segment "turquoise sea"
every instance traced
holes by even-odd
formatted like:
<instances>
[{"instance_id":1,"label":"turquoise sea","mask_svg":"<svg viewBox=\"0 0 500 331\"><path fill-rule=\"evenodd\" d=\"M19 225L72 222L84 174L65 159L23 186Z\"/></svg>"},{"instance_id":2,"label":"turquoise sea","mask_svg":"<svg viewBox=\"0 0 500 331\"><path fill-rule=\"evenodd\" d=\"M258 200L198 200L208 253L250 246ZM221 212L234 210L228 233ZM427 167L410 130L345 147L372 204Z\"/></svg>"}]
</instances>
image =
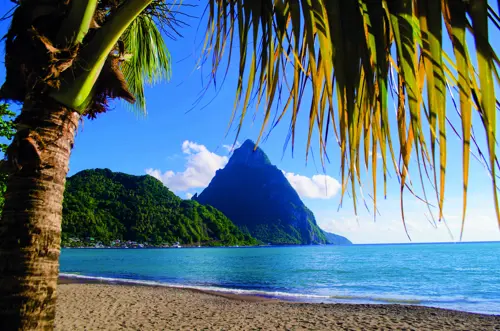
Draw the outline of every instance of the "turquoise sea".
<instances>
[{"instance_id":1,"label":"turquoise sea","mask_svg":"<svg viewBox=\"0 0 500 331\"><path fill-rule=\"evenodd\" d=\"M491 314L500 314L500 243L463 243L457 244L364 245L233 248L130 249L63 249L60 268L62 275L73 277L100 278L118 281L194 288L278 297L283 299L313 302L368 303L395 303L420 305Z\"/></svg>"}]
</instances>

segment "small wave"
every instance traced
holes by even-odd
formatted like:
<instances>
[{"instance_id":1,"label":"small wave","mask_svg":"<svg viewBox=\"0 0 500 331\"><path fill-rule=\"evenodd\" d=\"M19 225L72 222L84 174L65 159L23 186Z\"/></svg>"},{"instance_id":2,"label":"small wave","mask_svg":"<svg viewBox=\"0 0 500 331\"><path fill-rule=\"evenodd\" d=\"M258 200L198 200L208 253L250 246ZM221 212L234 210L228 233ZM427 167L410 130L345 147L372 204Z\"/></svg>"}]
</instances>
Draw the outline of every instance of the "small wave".
<instances>
[{"instance_id":1,"label":"small wave","mask_svg":"<svg viewBox=\"0 0 500 331\"><path fill-rule=\"evenodd\" d=\"M488 271L488 269L482 268L465 267L464 268L460 267L456 267L455 269L454 267L454 271Z\"/></svg>"},{"instance_id":2,"label":"small wave","mask_svg":"<svg viewBox=\"0 0 500 331\"><path fill-rule=\"evenodd\" d=\"M422 304L423 300L411 298L380 297L369 295L326 295L310 294L275 291L253 290L240 289L211 286L185 285L181 284L144 280L91 276L73 273L61 273L61 276L69 278L85 279L124 284L129 284L155 286L159 286L173 288L192 289L197 290L246 295L253 295L279 298L292 301L337 302L372 303L415 304L415 305Z\"/></svg>"},{"instance_id":3,"label":"small wave","mask_svg":"<svg viewBox=\"0 0 500 331\"><path fill-rule=\"evenodd\" d=\"M342 300L363 301L367 301L384 303L405 304L413 304L415 305L422 304L422 300L420 299L405 298L387 297L366 296L346 295L333 295L328 298Z\"/></svg>"},{"instance_id":4,"label":"small wave","mask_svg":"<svg viewBox=\"0 0 500 331\"><path fill-rule=\"evenodd\" d=\"M131 279L117 278L94 276L90 276L73 273L60 273L60 276L70 278L93 280L116 283L155 286L159 286L173 288L191 289L205 291L209 291L226 293L248 295L255 295L285 298L299 298L324 299L328 299L329 296L309 294L305 294L285 292L275 291L251 290L237 289L211 286L184 285L173 283L167 283L155 281L139 280Z\"/></svg>"},{"instance_id":5,"label":"small wave","mask_svg":"<svg viewBox=\"0 0 500 331\"><path fill-rule=\"evenodd\" d=\"M462 310L481 313L492 314L499 313L495 310L491 311L487 309L472 309L467 305L480 303L485 304L490 303L497 300L484 300L461 297L431 297L417 296L409 297L394 295L383 296L372 293L362 294L343 294L325 295L277 291L273 291L246 289L241 289L213 286L191 285L161 282L159 281L118 278L95 276L90 276L77 273L60 273L61 277L99 281L111 283L156 286L185 289L244 295L259 296L271 298L275 298L287 301L312 302L321 303L343 303L366 304L390 304L417 305Z\"/></svg>"}]
</instances>

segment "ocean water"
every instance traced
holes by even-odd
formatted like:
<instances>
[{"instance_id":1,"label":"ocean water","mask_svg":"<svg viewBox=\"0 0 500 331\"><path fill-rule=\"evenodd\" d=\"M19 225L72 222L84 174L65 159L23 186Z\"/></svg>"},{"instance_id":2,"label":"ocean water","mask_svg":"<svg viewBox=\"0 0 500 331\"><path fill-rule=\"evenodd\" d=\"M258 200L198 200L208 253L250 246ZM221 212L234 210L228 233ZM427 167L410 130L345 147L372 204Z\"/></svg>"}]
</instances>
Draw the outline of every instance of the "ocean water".
<instances>
[{"instance_id":1,"label":"ocean water","mask_svg":"<svg viewBox=\"0 0 500 331\"><path fill-rule=\"evenodd\" d=\"M364 245L342 246L308 246L286 247L146 249L62 249L60 268L62 275L73 277L100 278L138 283L205 289L267 296L311 302L350 303L394 303L420 305L491 314L500 314L500 243L463 243L457 244Z\"/></svg>"}]
</instances>

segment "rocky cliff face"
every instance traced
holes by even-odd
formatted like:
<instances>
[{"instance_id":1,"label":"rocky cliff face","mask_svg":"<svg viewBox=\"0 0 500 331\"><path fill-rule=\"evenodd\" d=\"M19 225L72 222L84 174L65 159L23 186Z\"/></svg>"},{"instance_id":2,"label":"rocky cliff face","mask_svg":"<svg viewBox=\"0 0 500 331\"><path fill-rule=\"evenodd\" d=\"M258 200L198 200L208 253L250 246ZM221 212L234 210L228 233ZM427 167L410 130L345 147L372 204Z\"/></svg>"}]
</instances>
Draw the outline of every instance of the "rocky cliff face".
<instances>
[{"instance_id":1,"label":"rocky cliff face","mask_svg":"<svg viewBox=\"0 0 500 331\"><path fill-rule=\"evenodd\" d=\"M323 232L317 225L313 213L305 206L296 192L282 173L276 166L272 165L265 153L259 147L254 151L255 144L250 140L246 140L242 146L235 151L224 169L218 170L208 187L198 196L192 198L203 204L208 204L221 211L245 232L266 243L279 244L323 244L328 242Z\"/></svg>"}]
</instances>

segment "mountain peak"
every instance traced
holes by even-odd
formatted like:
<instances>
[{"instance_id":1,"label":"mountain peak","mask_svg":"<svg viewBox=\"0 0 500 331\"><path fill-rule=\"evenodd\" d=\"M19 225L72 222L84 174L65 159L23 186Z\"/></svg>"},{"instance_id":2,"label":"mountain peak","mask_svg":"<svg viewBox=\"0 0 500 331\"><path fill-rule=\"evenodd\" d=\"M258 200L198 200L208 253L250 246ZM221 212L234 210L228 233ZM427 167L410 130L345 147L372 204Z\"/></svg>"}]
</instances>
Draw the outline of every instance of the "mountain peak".
<instances>
[{"instance_id":1,"label":"mountain peak","mask_svg":"<svg viewBox=\"0 0 500 331\"><path fill-rule=\"evenodd\" d=\"M234 151L228 163L228 166L232 166L237 164L241 165L242 164L253 167L258 167L266 165L272 165L268 157L260 147L255 148L255 143L251 140L247 138L241 146Z\"/></svg>"},{"instance_id":2,"label":"mountain peak","mask_svg":"<svg viewBox=\"0 0 500 331\"><path fill-rule=\"evenodd\" d=\"M196 199L199 203L213 206L221 211L245 232L250 234L265 243L280 244L310 244L327 243L326 237L318 226L312 212L307 208L281 171L269 161L266 155L260 148L256 148L253 141L247 140L233 154L225 168L218 170L208 186Z\"/></svg>"},{"instance_id":3,"label":"mountain peak","mask_svg":"<svg viewBox=\"0 0 500 331\"><path fill-rule=\"evenodd\" d=\"M246 149L252 149L252 151L255 147L255 145L254 141L250 139L246 139L243 143L239 148Z\"/></svg>"}]
</instances>

